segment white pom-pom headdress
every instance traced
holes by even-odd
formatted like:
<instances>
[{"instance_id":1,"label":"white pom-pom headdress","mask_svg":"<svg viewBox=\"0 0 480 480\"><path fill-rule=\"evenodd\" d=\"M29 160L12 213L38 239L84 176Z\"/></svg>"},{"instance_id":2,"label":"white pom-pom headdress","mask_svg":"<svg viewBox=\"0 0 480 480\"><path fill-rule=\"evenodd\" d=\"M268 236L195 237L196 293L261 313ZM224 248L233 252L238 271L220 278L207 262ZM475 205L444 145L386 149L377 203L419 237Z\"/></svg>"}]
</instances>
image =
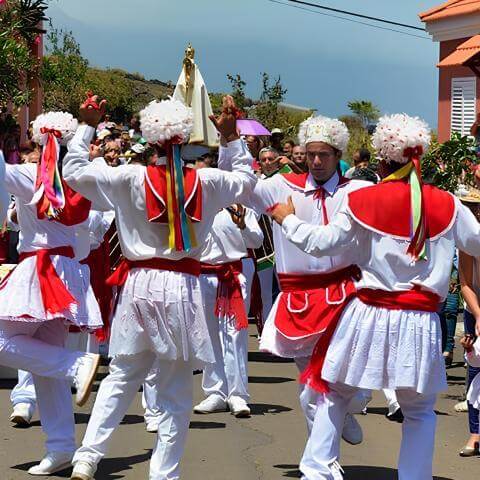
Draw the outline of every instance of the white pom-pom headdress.
<instances>
[{"instance_id":1,"label":"white pom-pom headdress","mask_svg":"<svg viewBox=\"0 0 480 480\"><path fill-rule=\"evenodd\" d=\"M388 163L392 161L402 164L408 163L411 159L411 149L421 150L420 156L426 152L430 144L431 136L429 127L426 122L417 117L412 117L405 114L395 114L381 117L372 138L372 143L377 153L378 158Z\"/></svg>"},{"instance_id":2,"label":"white pom-pom headdress","mask_svg":"<svg viewBox=\"0 0 480 480\"><path fill-rule=\"evenodd\" d=\"M318 116L314 117L311 117L300 124L299 133L298 137L299 137L300 144L305 145L312 142L324 142L341 151L345 151L349 141L349 134L347 126L342 122L338 120L322 116Z\"/></svg>"},{"instance_id":3,"label":"white pom-pom headdress","mask_svg":"<svg viewBox=\"0 0 480 480\"><path fill-rule=\"evenodd\" d=\"M54 131L58 133L57 139L61 145L65 145L70 141L78 127L78 121L70 113L58 111L44 113L39 115L32 123L33 136L32 137L33 141L43 146L46 144L48 136L48 131Z\"/></svg>"},{"instance_id":4,"label":"white pom-pom headdress","mask_svg":"<svg viewBox=\"0 0 480 480\"><path fill-rule=\"evenodd\" d=\"M153 101L146 106L140 113L140 117L142 136L150 143L158 143L162 144L170 140L174 140L179 143L186 142L193 128L193 114L192 109L186 106L181 101L171 99L160 101Z\"/></svg>"},{"instance_id":5,"label":"white pom-pom headdress","mask_svg":"<svg viewBox=\"0 0 480 480\"><path fill-rule=\"evenodd\" d=\"M404 165L383 180L383 182L408 180L410 191L410 200L412 235L407 251L414 261L426 260L426 249L427 227L424 209L423 186L421 167L421 157L427 151L431 139L430 130L426 122L417 117L411 117L405 114L395 114L381 117L372 138L373 145L377 152L378 158L388 163L393 162Z\"/></svg>"}]
</instances>

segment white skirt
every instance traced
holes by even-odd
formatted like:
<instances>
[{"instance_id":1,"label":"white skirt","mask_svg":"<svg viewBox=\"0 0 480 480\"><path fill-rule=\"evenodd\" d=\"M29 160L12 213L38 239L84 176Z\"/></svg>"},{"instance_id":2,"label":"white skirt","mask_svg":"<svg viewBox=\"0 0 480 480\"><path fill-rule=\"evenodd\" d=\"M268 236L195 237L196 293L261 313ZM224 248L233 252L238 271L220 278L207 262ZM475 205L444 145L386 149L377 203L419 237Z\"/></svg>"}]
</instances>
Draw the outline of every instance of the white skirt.
<instances>
[{"instance_id":1,"label":"white skirt","mask_svg":"<svg viewBox=\"0 0 480 480\"><path fill-rule=\"evenodd\" d=\"M0 290L0 319L11 321L41 322L54 319L62 319L81 328L92 329L100 328L103 324L99 308L90 283L90 272L88 266L80 264L77 260L62 256L51 256L53 265L58 275L79 304L71 306L70 311L53 314L46 312L44 308L36 266L37 257L29 257L19 263L10 276L4 286Z\"/></svg>"},{"instance_id":2,"label":"white skirt","mask_svg":"<svg viewBox=\"0 0 480 480\"><path fill-rule=\"evenodd\" d=\"M180 359L193 362L194 370L214 361L213 351L202 306L202 300L198 278L191 275L163 270L137 268L131 270L127 280L120 293L118 304L113 317L109 350L109 355L114 357L120 355L133 355L146 350L154 351L160 359L169 361Z\"/></svg>"},{"instance_id":3,"label":"white skirt","mask_svg":"<svg viewBox=\"0 0 480 480\"><path fill-rule=\"evenodd\" d=\"M470 385L467 395L467 399L470 404L476 409L480 409L480 373L475 376Z\"/></svg>"},{"instance_id":4,"label":"white skirt","mask_svg":"<svg viewBox=\"0 0 480 480\"><path fill-rule=\"evenodd\" d=\"M281 333L275 326L275 319L279 302L282 292L277 297L267 318L264 325L260 341L260 351L268 352L281 357L288 358L310 357L321 333L316 334L300 338L290 338Z\"/></svg>"},{"instance_id":5,"label":"white skirt","mask_svg":"<svg viewBox=\"0 0 480 480\"><path fill-rule=\"evenodd\" d=\"M447 389L446 375L441 346L441 330L438 315L434 313L415 311L390 310L366 305L356 298L345 308L329 347L321 376L330 383L338 382L365 389L412 389L423 394L433 394Z\"/></svg>"}]
</instances>

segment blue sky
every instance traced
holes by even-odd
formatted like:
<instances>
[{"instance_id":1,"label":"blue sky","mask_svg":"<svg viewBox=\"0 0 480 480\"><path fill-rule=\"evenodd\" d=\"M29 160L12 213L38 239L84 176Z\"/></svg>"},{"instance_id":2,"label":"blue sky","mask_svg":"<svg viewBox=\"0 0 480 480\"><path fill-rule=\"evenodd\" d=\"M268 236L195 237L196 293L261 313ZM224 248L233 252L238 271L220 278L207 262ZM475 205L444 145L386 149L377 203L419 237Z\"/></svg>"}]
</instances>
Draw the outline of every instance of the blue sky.
<instances>
[{"instance_id":1,"label":"blue sky","mask_svg":"<svg viewBox=\"0 0 480 480\"><path fill-rule=\"evenodd\" d=\"M83 55L95 66L121 68L142 73L148 78L177 81L185 46L190 41L196 49L196 59L210 91L229 91L226 73L240 73L247 83L247 93L254 98L258 97L261 87L260 73L266 71L273 76L280 75L288 92L285 101L318 109L319 113L332 116L348 113L347 102L353 99L371 99L385 113L404 112L421 116L436 127L438 74L435 66L438 56L438 44L431 41L373 28L262 0L52 0L48 13L56 26L72 30L81 47ZM324 5L420 26L417 13L439 4L442 0L312 0Z\"/></svg>"}]
</instances>

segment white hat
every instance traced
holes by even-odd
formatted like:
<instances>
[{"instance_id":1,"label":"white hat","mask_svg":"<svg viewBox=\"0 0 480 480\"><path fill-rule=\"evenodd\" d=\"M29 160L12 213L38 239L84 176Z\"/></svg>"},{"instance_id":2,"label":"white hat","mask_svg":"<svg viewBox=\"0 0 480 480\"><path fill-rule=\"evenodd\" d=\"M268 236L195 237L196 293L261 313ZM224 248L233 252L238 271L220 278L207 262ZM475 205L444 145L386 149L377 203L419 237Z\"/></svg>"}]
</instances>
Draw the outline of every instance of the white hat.
<instances>
[{"instance_id":1,"label":"white hat","mask_svg":"<svg viewBox=\"0 0 480 480\"><path fill-rule=\"evenodd\" d=\"M135 143L131 148L131 150L137 154L141 154L145 152L146 149L145 146L139 143Z\"/></svg>"},{"instance_id":2,"label":"white hat","mask_svg":"<svg viewBox=\"0 0 480 480\"><path fill-rule=\"evenodd\" d=\"M338 120L322 116L312 116L300 124L298 137L299 137L300 144L305 145L312 142L323 142L328 144L338 150L342 152L346 150L349 140L349 132L347 126L342 122Z\"/></svg>"},{"instance_id":3,"label":"white hat","mask_svg":"<svg viewBox=\"0 0 480 480\"><path fill-rule=\"evenodd\" d=\"M111 131L107 129L103 129L98 133L97 138L102 141L103 140L107 137L112 135Z\"/></svg>"},{"instance_id":4,"label":"white hat","mask_svg":"<svg viewBox=\"0 0 480 480\"><path fill-rule=\"evenodd\" d=\"M140 119L142 136L149 143L163 143L176 137L180 139L182 142L186 142L193 128L193 116L192 109L186 106L181 102L171 98L167 100L150 102L140 113Z\"/></svg>"},{"instance_id":5,"label":"white hat","mask_svg":"<svg viewBox=\"0 0 480 480\"><path fill-rule=\"evenodd\" d=\"M61 145L66 145L73 137L78 126L78 121L69 112L54 111L49 112L38 115L32 123L32 132L33 130L32 138L34 142L43 145L46 143L47 135L41 132L42 128L51 129L60 132L61 136L58 140Z\"/></svg>"},{"instance_id":6,"label":"white hat","mask_svg":"<svg viewBox=\"0 0 480 480\"><path fill-rule=\"evenodd\" d=\"M381 117L372 136L372 143L377 153L378 158L388 163L392 161L402 164L407 163L412 156L405 156L405 149L420 147L425 154L429 147L431 139L430 129L427 123L418 117L412 117L406 114L395 114Z\"/></svg>"},{"instance_id":7,"label":"white hat","mask_svg":"<svg viewBox=\"0 0 480 480\"><path fill-rule=\"evenodd\" d=\"M275 128L271 130L271 135L276 134L283 134L283 131L282 130L278 128Z\"/></svg>"}]
</instances>

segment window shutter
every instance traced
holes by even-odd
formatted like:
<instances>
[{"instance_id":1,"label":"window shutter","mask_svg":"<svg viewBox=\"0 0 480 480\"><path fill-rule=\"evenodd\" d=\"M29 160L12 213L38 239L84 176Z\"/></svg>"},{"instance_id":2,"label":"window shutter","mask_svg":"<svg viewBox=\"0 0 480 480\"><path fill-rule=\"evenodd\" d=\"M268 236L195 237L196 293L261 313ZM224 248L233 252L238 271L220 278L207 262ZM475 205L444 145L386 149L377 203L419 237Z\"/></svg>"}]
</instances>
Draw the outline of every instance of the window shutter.
<instances>
[{"instance_id":1,"label":"window shutter","mask_svg":"<svg viewBox=\"0 0 480 480\"><path fill-rule=\"evenodd\" d=\"M451 113L451 132L458 132L464 135L470 135L470 129L475 120L476 114L476 77L463 77L461 78L452 78Z\"/></svg>"}]
</instances>

